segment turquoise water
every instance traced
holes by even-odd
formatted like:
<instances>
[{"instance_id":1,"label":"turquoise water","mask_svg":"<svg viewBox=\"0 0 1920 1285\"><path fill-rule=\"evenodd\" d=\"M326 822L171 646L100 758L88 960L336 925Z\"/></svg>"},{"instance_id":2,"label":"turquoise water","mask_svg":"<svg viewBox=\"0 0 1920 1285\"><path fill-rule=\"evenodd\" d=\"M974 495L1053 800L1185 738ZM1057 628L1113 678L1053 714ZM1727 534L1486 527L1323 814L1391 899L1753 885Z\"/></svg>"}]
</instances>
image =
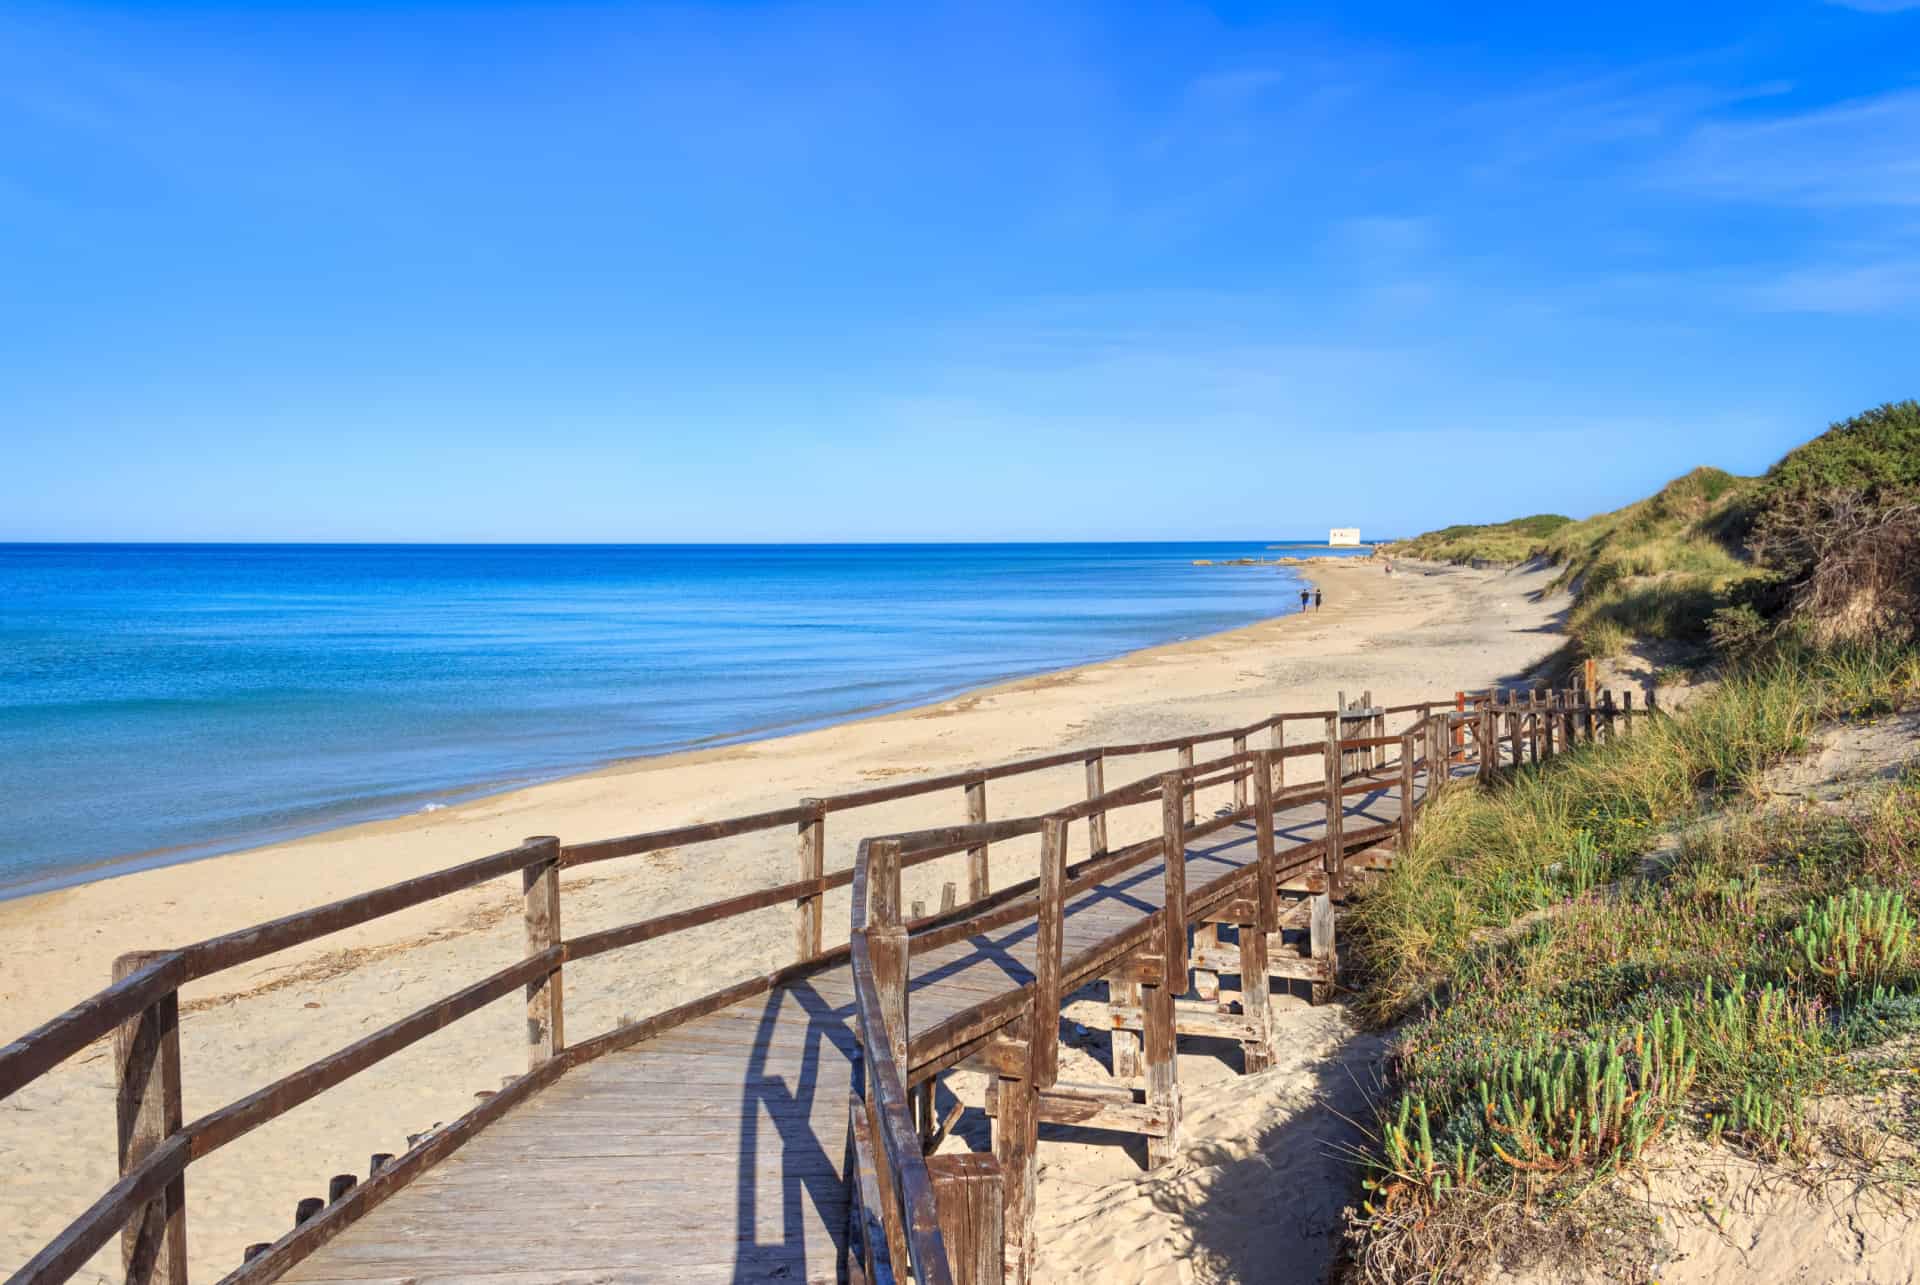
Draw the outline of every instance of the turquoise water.
<instances>
[{"instance_id":1,"label":"turquoise water","mask_svg":"<svg viewBox=\"0 0 1920 1285\"><path fill-rule=\"evenodd\" d=\"M445 803L615 760L801 728L1296 611L1299 580L1278 568L1193 568L1192 560L1274 555L1271 544L1187 544L851 546L428 546L0 545L0 804L5 816L0 897Z\"/></svg>"}]
</instances>

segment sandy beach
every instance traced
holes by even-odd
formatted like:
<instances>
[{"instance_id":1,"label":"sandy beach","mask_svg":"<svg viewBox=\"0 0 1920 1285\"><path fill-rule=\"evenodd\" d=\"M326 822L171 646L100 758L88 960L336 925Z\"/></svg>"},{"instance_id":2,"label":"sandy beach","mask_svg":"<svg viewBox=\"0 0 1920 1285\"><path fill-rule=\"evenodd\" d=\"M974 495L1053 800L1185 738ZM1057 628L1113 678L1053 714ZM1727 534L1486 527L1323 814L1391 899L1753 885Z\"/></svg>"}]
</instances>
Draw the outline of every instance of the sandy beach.
<instances>
[{"instance_id":1,"label":"sandy beach","mask_svg":"<svg viewBox=\"0 0 1920 1285\"><path fill-rule=\"evenodd\" d=\"M1523 674L1557 647L1556 602L1535 600L1545 574L1404 567L1389 578L1376 560L1305 568L1327 595L1324 609L970 693L931 706L752 744L639 761L422 814L0 904L0 1038L13 1038L105 985L115 955L200 939L501 849L538 833L578 842L786 806L803 797L1089 744L1155 738L1249 721L1277 710L1327 707L1337 689L1396 704ZM522 949L518 879L490 884L211 979L183 991L182 1058L187 1117L216 1108L516 959ZM300 1197L323 1193L329 1174L366 1171L368 1153L404 1151L408 1135L454 1117L524 1064L523 1010L510 1001L470 1017L196 1164L187 1172L189 1243L196 1279L213 1279L238 1263L244 1246L282 1234ZM0 1104L0 1270L12 1271L115 1180L113 1080L104 1042ZM792 960L792 912L778 908L567 968L567 1035L577 1039ZM780 832L592 866L565 880L566 932L591 931L793 878L792 837ZM1166 1273L1183 1263L1179 1185L1165 1178L1149 1193L1136 1160L1119 1146L1043 1147L1042 1241L1067 1253L1089 1236L1088 1193L1113 1188L1132 1227L1164 1250ZM964 820L959 790L864 810L827 830L829 870L847 867L861 834ZM994 783L988 810L994 819L1038 812L1081 790L1078 766ZM1233 1246L1271 1244L1219 1220L1264 1214L1216 1210L1204 1279L1235 1279ZM1293 1056L1265 1075L1279 1101L1301 1100L1324 1066ZM995 854L996 883L1030 874L1032 853L1013 844ZM1326 1016L1286 1007L1282 1019L1313 1023L1300 1048L1331 1047ZM936 899L944 873L937 862L908 878L908 897ZM826 903L827 940L845 940L845 895ZM119 1264L116 1244L77 1279L105 1280ZM1322 1239L1337 1225L1337 1203L1307 1220ZM1220 567L1194 575L1271 575L1271 569ZM1174 764L1133 761L1126 781ZM1280 1126L1262 1116L1247 1128L1268 1137ZM1252 1141L1241 1161L1262 1163ZM1081 1191L1068 1206L1060 1184Z\"/></svg>"}]
</instances>

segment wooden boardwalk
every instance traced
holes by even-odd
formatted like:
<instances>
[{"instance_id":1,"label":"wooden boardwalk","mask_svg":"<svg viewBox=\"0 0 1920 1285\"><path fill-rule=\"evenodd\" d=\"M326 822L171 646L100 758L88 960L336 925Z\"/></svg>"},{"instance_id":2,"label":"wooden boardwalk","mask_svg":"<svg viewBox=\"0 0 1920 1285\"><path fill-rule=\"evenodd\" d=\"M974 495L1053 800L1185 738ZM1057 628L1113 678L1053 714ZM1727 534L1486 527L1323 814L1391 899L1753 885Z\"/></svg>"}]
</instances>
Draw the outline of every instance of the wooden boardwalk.
<instances>
[{"instance_id":1,"label":"wooden boardwalk","mask_svg":"<svg viewBox=\"0 0 1920 1285\"><path fill-rule=\"evenodd\" d=\"M851 1216L849 1102L857 1056L853 979L842 965L787 984L573 1069L322 1246L282 1278L294 1282L502 1282L835 1282L848 1279ZM914 1027L920 1030L1034 982L1036 925L1031 919L912 956L909 991ZM1166 863L1156 857L1067 899L1062 946L1068 959L1142 921L1164 906ZM1188 897L1255 861L1254 825L1243 821L1187 847ZM1345 801L1348 833L1397 821L1400 802L1388 780ZM1317 801L1282 809L1274 818L1280 853L1323 836L1326 809Z\"/></svg>"},{"instance_id":2,"label":"wooden boardwalk","mask_svg":"<svg viewBox=\"0 0 1920 1285\"><path fill-rule=\"evenodd\" d=\"M1493 693L1375 708L1370 698L1150 742L1081 746L947 774L809 798L769 811L572 844L550 836L185 946L123 954L109 986L0 1049L0 1101L111 1036L120 1178L10 1276L8 1285L53 1285L80 1272L117 1237L128 1285L189 1285L186 1185L192 1164L490 1003L524 1001L527 1069L468 1111L354 1173L318 1180L287 1231L250 1247L221 1285L309 1282L857 1281L875 1285L909 1276L923 1285L1024 1285L1031 1274L1039 1128L1059 1124L1145 1137L1150 1164L1166 1162L1181 1148L1177 1038L1237 1040L1247 1070L1269 1064L1274 1034L1269 985L1222 986L1237 975L1305 982L1316 1002L1330 993L1336 965L1334 904L1412 832L1434 774L1495 772L1632 730L1633 704L1590 689ZM307 943L504 878L521 886L525 952L496 970L194 1120L183 1115L179 988ZM569 965L781 905L794 912L794 962L587 1038L568 1038L564 999ZM781 832L797 845L797 878L765 888L704 890L713 900L569 937L562 932L562 875L591 864ZM1113 1077L1095 1085L1059 1083L1058 1020L1067 996L1106 981ZM992 1117L992 1153L929 1154L952 1120L934 1118L940 1076L956 1068L986 1075L976 1107ZM966 824L875 836L861 809L958 792ZM989 821L989 784L1047 771L1075 777L1046 813ZM938 913L901 905L902 869L963 857L966 884L946 883ZM989 847L1023 836L1040 837L1039 874L1021 883L993 880ZM1160 814L1155 836L1109 849L1109 816L1143 806ZM825 830L830 820L861 835L852 868L826 869ZM851 889L849 938L829 946L821 920L827 895ZM1193 800L1231 788L1233 805L1197 819ZM1070 862L1069 827L1083 827L1089 858ZM1307 760L1309 785L1287 782L1291 760Z\"/></svg>"}]
</instances>

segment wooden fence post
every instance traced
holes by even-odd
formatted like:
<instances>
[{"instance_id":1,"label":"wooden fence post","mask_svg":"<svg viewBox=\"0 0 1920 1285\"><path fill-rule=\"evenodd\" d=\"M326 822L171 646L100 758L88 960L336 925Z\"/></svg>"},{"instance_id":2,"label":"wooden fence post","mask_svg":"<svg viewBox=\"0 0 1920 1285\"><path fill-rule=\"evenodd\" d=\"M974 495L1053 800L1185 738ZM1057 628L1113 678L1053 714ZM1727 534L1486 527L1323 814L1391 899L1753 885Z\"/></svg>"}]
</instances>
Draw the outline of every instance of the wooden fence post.
<instances>
[{"instance_id":1,"label":"wooden fence post","mask_svg":"<svg viewBox=\"0 0 1920 1285\"><path fill-rule=\"evenodd\" d=\"M1165 898L1164 912L1167 925L1167 952L1164 957L1166 980L1170 995L1180 995L1188 988L1188 930L1186 913L1185 818L1182 805L1183 773L1170 773L1161 777Z\"/></svg>"},{"instance_id":2,"label":"wooden fence post","mask_svg":"<svg viewBox=\"0 0 1920 1285\"><path fill-rule=\"evenodd\" d=\"M1401 758L1400 786L1401 792L1401 804L1399 820L1399 845L1402 854L1411 847L1415 809L1414 791L1415 787L1415 748L1417 733L1415 729L1409 729L1402 737L1400 748Z\"/></svg>"},{"instance_id":3,"label":"wooden fence post","mask_svg":"<svg viewBox=\"0 0 1920 1285\"><path fill-rule=\"evenodd\" d=\"M1006 1073L1012 1068L1002 1068L994 1085L996 1112L992 1124L994 1154L1001 1175L1004 1236L1004 1268L1006 1285L1025 1285L1030 1279L1034 1241L1033 1215L1037 1173L1038 1093L1030 1080ZM1012 1030L1016 1038L1023 1027L1030 1039L1037 1035L1039 1024L1031 1007L1027 1016ZM1057 1013L1046 1018L1057 1029Z\"/></svg>"},{"instance_id":4,"label":"wooden fence post","mask_svg":"<svg viewBox=\"0 0 1920 1285\"><path fill-rule=\"evenodd\" d=\"M1376 712L1366 720L1367 738L1378 738L1385 735L1385 715ZM1366 758L1370 767L1377 770L1385 765L1386 751L1384 745L1375 745L1366 752ZM1363 706L1370 710L1376 709L1373 699L1373 693L1369 690L1362 694Z\"/></svg>"},{"instance_id":5,"label":"wooden fence post","mask_svg":"<svg viewBox=\"0 0 1920 1285\"><path fill-rule=\"evenodd\" d=\"M990 875L988 845L982 842L967 849L969 894L969 900L976 901L988 896L990 888ZM982 775L964 786L967 824L983 825L987 820L986 776Z\"/></svg>"},{"instance_id":6,"label":"wooden fence post","mask_svg":"<svg viewBox=\"0 0 1920 1285\"><path fill-rule=\"evenodd\" d=\"M1343 842L1344 800L1341 793L1342 785L1340 740L1337 728L1340 721L1336 718L1330 725L1324 760L1326 813L1324 824L1323 868L1326 874L1327 894L1333 897L1341 896L1344 861Z\"/></svg>"},{"instance_id":7,"label":"wooden fence post","mask_svg":"<svg viewBox=\"0 0 1920 1285\"><path fill-rule=\"evenodd\" d=\"M1064 925L1064 893L1068 821L1050 816L1042 821L1034 994L1034 1024L1029 1043L1029 1079L1034 1090L1050 1088L1057 1081L1059 1020L1062 995L1062 937Z\"/></svg>"},{"instance_id":8,"label":"wooden fence post","mask_svg":"<svg viewBox=\"0 0 1920 1285\"><path fill-rule=\"evenodd\" d=\"M1334 733L1339 740L1345 740L1347 736L1346 728L1349 705L1344 690L1336 693L1334 728ZM1339 770L1343 779L1350 767L1350 755L1342 750L1340 757Z\"/></svg>"},{"instance_id":9,"label":"wooden fence post","mask_svg":"<svg viewBox=\"0 0 1920 1285\"><path fill-rule=\"evenodd\" d=\"M115 1028L113 1041L120 1174L125 1174L184 1125L181 1091L177 991L170 991L133 1018ZM122 1232L122 1261L127 1285L185 1285L187 1278L186 1219L183 1173L129 1219ZM119 982L141 970L165 952L133 952L119 956L112 964L112 981Z\"/></svg>"},{"instance_id":10,"label":"wooden fence post","mask_svg":"<svg viewBox=\"0 0 1920 1285\"><path fill-rule=\"evenodd\" d=\"M1107 811L1103 808L1089 815L1089 841L1090 855L1095 857L1108 851ZM1096 753L1087 758L1085 763L1087 795L1090 800L1104 794L1104 755Z\"/></svg>"},{"instance_id":11,"label":"wooden fence post","mask_svg":"<svg viewBox=\"0 0 1920 1285\"><path fill-rule=\"evenodd\" d=\"M1004 1195L999 1165L991 1154L969 1152L928 1157L926 1162L931 1177L937 1213L948 1252L949 1268L955 1285L1003 1285L1005 1252Z\"/></svg>"},{"instance_id":12,"label":"wooden fence post","mask_svg":"<svg viewBox=\"0 0 1920 1285\"><path fill-rule=\"evenodd\" d=\"M1497 769L1498 743L1494 730L1495 715L1491 701L1483 699L1477 703L1475 722L1475 735L1478 753L1478 779L1483 783L1491 782Z\"/></svg>"},{"instance_id":13,"label":"wooden fence post","mask_svg":"<svg viewBox=\"0 0 1920 1285\"><path fill-rule=\"evenodd\" d=\"M1187 825L1194 824L1196 816L1195 792L1190 779L1183 786L1183 817ZM1194 744L1190 741L1178 747L1178 765L1184 771L1189 771L1195 765Z\"/></svg>"},{"instance_id":14,"label":"wooden fence post","mask_svg":"<svg viewBox=\"0 0 1920 1285\"><path fill-rule=\"evenodd\" d=\"M548 854L523 870L524 917L526 950L529 957L545 952L562 940L559 874L560 842L554 836L534 836L523 841L528 845L543 845ZM561 964L555 963L549 971L526 985L528 1058L530 1069L536 1069L565 1049L563 976Z\"/></svg>"},{"instance_id":15,"label":"wooden fence post","mask_svg":"<svg viewBox=\"0 0 1920 1285\"><path fill-rule=\"evenodd\" d=\"M1276 716L1270 730L1270 747L1275 751L1285 750L1285 716ZM1277 753L1271 756L1271 763L1274 774L1272 788L1276 791L1285 790L1285 756Z\"/></svg>"},{"instance_id":16,"label":"wooden fence post","mask_svg":"<svg viewBox=\"0 0 1920 1285\"><path fill-rule=\"evenodd\" d=\"M802 880L819 880L824 878L824 804L816 797L801 800L801 807L809 809L810 815L799 822L797 837L798 878ZM798 961L804 963L821 953L823 936L823 893L816 893L800 897L796 902L796 945Z\"/></svg>"},{"instance_id":17,"label":"wooden fence post","mask_svg":"<svg viewBox=\"0 0 1920 1285\"><path fill-rule=\"evenodd\" d=\"M1146 1105L1161 1110L1170 1126L1166 1136L1148 1135L1149 1165L1156 1167L1173 1159L1179 1150L1180 1095L1178 1077L1174 1003L1177 987L1184 987L1184 973L1178 975L1168 968L1157 984L1148 983L1141 986L1142 994ZM1177 941L1184 952L1185 937L1184 924L1176 930L1171 919L1163 920L1162 948L1170 954Z\"/></svg>"},{"instance_id":18,"label":"wooden fence post","mask_svg":"<svg viewBox=\"0 0 1920 1285\"><path fill-rule=\"evenodd\" d=\"M1248 805L1248 790L1247 777L1252 770L1250 765L1240 765L1243 774L1235 777L1233 784L1233 805L1236 812L1244 811ZM1237 756L1246 755L1248 747L1248 737L1242 734L1232 737L1232 753Z\"/></svg>"},{"instance_id":19,"label":"wooden fence post","mask_svg":"<svg viewBox=\"0 0 1920 1285\"><path fill-rule=\"evenodd\" d=\"M1255 892L1255 924L1239 926L1239 949L1243 1011L1254 1030L1254 1038L1243 1043L1243 1068L1250 1073L1271 1067L1273 1034L1269 971L1270 936L1279 931L1272 781L1269 755L1259 756L1253 781L1257 863L1259 867Z\"/></svg>"},{"instance_id":20,"label":"wooden fence post","mask_svg":"<svg viewBox=\"0 0 1920 1285\"><path fill-rule=\"evenodd\" d=\"M1622 714L1625 733L1630 736L1633 731L1633 692L1629 689L1622 692Z\"/></svg>"}]
</instances>

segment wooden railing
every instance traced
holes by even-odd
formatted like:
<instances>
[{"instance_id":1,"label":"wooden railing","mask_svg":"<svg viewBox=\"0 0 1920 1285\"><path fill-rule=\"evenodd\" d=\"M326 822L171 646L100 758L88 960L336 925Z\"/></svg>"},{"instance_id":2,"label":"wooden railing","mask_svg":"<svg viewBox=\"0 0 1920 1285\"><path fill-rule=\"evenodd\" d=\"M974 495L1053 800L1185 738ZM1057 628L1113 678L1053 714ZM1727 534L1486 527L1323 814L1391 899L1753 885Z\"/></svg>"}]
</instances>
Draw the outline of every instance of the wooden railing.
<instances>
[{"instance_id":1,"label":"wooden railing","mask_svg":"<svg viewBox=\"0 0 1920 1285\"><path fill-rule=\"evenodd\" d=\"M0 1049L0 1100L102 1039L113 1035L118 1092L120 1179L10 1278L16 1282L65 1281L119 1232L128 1281L187 1281L185 1175L192 1163L482 1007L521 991L527 1006L527 1069L486 1100L373 1168L364 1181L336 1180L327 1202L303 1202L295 1227L275 1242L255 1246L225 1281L237 1285L274 1279L509 1110L573 1067L820 970L852 961L866 1051L864 1099L902 1211L886 1231L925 1281L946 1280L928 1165L899 1149L915 1130L907 1101L912 1083L980 1049L1017 1014L1101 962L1079 958L1051 969L1045 988L1004 997L907 1039L904 1002L895 1016L892 977L905 975L907 935L923 950L1057 907L1062 897L1168 848L1164 837L1107 852L1107 817L1117 809L1155 801L1189 839L1319 793L1322 783L1286 788L1285 759L1330 754L1328 744L1371 750L1341 736L1358 720L1417 711L1426 727L1435 702L1356 714L1338 709L1278 714L1250 725L1154 741L1076 749L915 781L802 800L789 808L570 846L544 835L488 856L177 949L129 953L116 960L112 985ZM185 1122L181 1104L178 993L183 985L517 872L521 876L526 946L523 958L207 1115ZM795 907L795 962L575 1043L567 1039L563 979L566 964L785 903ZM570 938L563 935L561 872L601 861L788 828L797 834L798 877L790 882ZM829 873L825 868L825 821L833 814L953 789L962 791L967 824L861 846L854 867ZM1086 798L1047 816L987 822L987 783L1076 763L1085 765ZM967 905L905 920L899 905L899 870L960 852L967 853ZM1034 832L1043 835L1040 878L993 890L990 845ZM1108 790L1107 761L1170 751L1179 755L1178 770ZM823 943L822 903L829 890L851 886L855 912L847 944ZM1542 725L1594 728L1593 712L1557 704L1524 708L1537 741ZM1168 965L1183 962L1185 936L1144 922L1110 953L1133 952L1158 931ZM1231 781L1236 789L1230 815L1195 824L1195 792ZM997 1184L961 1165L941 1187L957 1207ZM1065 825L1086 822L1094 855L1069 872L1063 864ZM1339 852L1374 835L1337 836L1334 842L1290 850L1304 861L1323 848L1334 855L1328 877L1338 884ZM1287 746L1288 722L1325 725L1324 741ZM1211 884L1186 898L1186 916L1229 896ZM1196 764L1196 747L1223 742L1229 754ZM1050 1073L1047 1054L1033 1051L1029 1075ZM1252 751L1250 738L1268 732L1270 747ZM1492 733L1475 723L1476 744L1490 744ZM1449 728L1463 725L1457 710L1441 717Z\"/></svg>"},{"instance_id":2,"label":"wooden railing","mask_svg":"<svg viewBox=\"0 0 1920 1285\"><path fill-rule=\"evenodd\" d=\"M851 928L860 1038L868 1057L853 1107L867 1259L893 1265L892 1277L946 1285L1028 1280L1031 1269L1036 1121L1059 1070L1053 1028L1064 996L1094 977L1128 977L1154 995L1147 1021L1146 1112L1090 1108L1075 1121L1159 1120L1153 1113L1173 1074L1173 998L1187 984L1189 931L1227 907L1239 906L1243 998L1252 1030L1271 1037L1265 982L1267 941L1277 925L1280 889L1315 866L1330 892L1345 887L1347 853L1385 842L1406 845L1437 781L1459 762L1477 762L1483 779L1500 764L1540 760L1577 741L1614 737L1632 705L1555 693L1550 698L1460 694L1449 710L1424 704L1382 709L1341 697L1324 744L1235 752L1034 817L866 839L858 850ZM908 996L913 956L1032 920L1035 980L915 1032L910 1026ZM900 908L901 867L1016 833L1043 836L1040 875L960 913L906 920ZM995 1151L956 1175L945 1166L956 1157L925 1155L927 1111L915 1112L913 1095L930 1091L932 1077L961 1064L987 1073L995 1081ZM1067 902L1077 894L1154 860L1164 863L1164 908L1071 957L1062 954ZM1188 887L1184 854L1193 840L1252 821L1256 860L1200 887ZM1161 808L1161 835L1108 854L1093 823L1122 807L1149 804ZM1323 838L1276 851L1274 814L1304 800L1324 804ZM1348 796L1398 791L1399 815L1392 822L1345 833L1342 824ZM1289 793L1273 786L1285 757L1321 756L1324 781ZM1236 806L1194 825L1190 801L1196 789L1232 781ZM1068 827L1088 822L1090 856L1068 863ZM1175 1138L1149 1136L1150 1159L1168 1158ZM1398 734L1384 731L1388 714L1418 713ZM982 1184L963 1199L942 1190L963 1182ZM1433 772L1426 794L1415 792L1422 771Z\"/></svg>"}]
</instances>

